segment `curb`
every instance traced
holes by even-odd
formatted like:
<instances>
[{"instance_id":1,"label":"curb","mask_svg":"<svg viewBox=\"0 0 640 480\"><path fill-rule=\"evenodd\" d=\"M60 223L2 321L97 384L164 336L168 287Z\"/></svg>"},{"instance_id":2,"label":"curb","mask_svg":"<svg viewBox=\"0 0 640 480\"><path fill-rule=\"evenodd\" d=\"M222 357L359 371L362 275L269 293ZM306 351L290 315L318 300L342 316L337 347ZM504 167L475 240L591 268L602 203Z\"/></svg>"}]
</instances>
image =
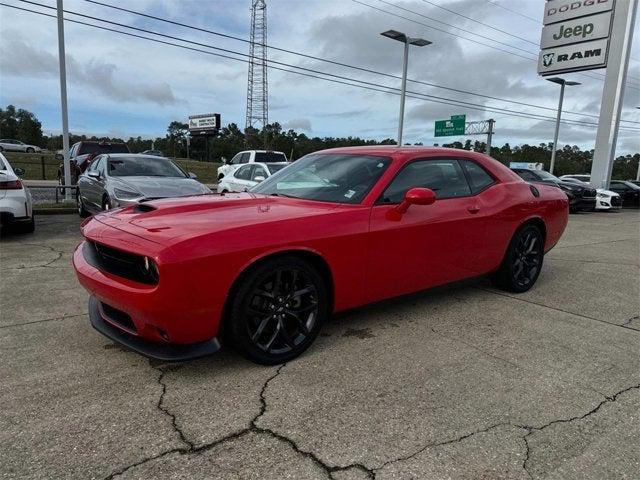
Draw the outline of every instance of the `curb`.
<instances>
[{"instance_id":1,"label":"curb","mask_svg":"<svg viewBox=\"0 0 640 480\"><path fill-rule=\"evenodd\" d=\"M34 207L33 211L37 215L53 215L70 214L77 213L77 208L49 208L39 209Z\"/></svg>"}]
</instances>

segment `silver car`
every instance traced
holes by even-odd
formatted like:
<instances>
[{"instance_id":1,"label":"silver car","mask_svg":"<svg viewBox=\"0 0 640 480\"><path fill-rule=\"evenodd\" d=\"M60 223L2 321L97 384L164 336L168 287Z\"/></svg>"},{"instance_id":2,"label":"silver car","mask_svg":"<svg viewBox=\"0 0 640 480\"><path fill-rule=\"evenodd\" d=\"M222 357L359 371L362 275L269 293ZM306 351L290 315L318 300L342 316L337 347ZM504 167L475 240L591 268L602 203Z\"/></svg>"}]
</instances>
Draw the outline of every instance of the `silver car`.
<instances>
[{"instance_id":1,"label":"silver car","mask_svg":"<svg viewBox=\"0 0 640 480\"><path fill-rule=\"evenodd\" d=\"M196 180L194 174L185 172L168 158L138 154L103 154L95 158L87 169L78 179L77 205L80 216L84 217L90 214L118 207L132 205L144 200L162 198L196 195L211 193L210 189Z\"/></svg>"}]
</instances>

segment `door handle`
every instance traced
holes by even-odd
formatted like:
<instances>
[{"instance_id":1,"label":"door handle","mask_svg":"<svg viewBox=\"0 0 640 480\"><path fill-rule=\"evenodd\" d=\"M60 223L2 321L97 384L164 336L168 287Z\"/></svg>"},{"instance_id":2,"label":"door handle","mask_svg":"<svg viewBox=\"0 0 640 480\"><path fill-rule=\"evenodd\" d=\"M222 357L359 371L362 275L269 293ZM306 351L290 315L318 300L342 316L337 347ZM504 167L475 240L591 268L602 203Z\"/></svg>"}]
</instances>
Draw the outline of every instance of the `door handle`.
<instances>
[{"instance_id":1,"label":"door handle","mask_svg":"<svg viewBox=\"0 0 640 480\"><path fill-rule=\"evenodd\" d=\"M478 213L480 211L480 207L476 205L472 205L474 206L468 206L467 209L469 213L474 214Z\"/></svg>"}]
</instances>

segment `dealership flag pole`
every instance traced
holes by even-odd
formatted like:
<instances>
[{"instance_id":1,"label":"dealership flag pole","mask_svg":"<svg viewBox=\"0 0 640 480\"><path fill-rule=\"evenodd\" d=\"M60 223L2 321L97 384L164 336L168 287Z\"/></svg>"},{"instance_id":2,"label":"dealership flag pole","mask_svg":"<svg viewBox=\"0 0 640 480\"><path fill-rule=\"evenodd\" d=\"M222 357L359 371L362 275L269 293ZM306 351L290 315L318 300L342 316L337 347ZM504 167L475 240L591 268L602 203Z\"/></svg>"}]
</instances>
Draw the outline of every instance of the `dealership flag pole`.
<instances>
[{"instance_id":1,"label":"dealership flag pole","mask_svg":"<svg viewBox=\"0 0 640 480\"><path fill-rule=\"evenodd\" d=\"M69 150L68 116L67 105L66 72L65 51L64 30L63 7L63 0L57 0L58 41L59 53L59 69L60 79L61 101L62 125L63 136L64 176L64 185L71 185ZM71 189L64 189L66 199L69 201L72 197Z\"/></svg>"},{"instance_id":2,"label":"dealership flag pole","mask_svg":"<svg viewBox=\"0 0 640 480\"><path fill-rule=\"evenodd\" d=\"M609 55L601 106L590 180L591 185L595 187L607 188L610 182L615 153L625 85L633 34L633 30L637 8L637 0L616 0L614 15L609 44Z\"/></svg>"}]
</instances>

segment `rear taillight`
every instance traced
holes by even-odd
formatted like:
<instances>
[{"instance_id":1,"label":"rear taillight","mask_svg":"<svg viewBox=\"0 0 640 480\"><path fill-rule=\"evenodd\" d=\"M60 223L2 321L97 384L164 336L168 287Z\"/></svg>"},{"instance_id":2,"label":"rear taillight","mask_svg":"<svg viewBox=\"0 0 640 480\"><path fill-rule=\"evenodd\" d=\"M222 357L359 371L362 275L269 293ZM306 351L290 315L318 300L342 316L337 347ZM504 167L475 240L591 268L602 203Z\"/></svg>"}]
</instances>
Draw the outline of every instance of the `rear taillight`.
<instances>
[{"instance_id":1,"label":"rear taillight","mask_svg":"<svg viewBox=\"0 0 640 480\"><path fill-rule=\"evenodd\" d=\"M15 181L10 181L0 182L0 190L21 190L23 187L21 180L13 180Z\"/></svg>"}]
</instances>

